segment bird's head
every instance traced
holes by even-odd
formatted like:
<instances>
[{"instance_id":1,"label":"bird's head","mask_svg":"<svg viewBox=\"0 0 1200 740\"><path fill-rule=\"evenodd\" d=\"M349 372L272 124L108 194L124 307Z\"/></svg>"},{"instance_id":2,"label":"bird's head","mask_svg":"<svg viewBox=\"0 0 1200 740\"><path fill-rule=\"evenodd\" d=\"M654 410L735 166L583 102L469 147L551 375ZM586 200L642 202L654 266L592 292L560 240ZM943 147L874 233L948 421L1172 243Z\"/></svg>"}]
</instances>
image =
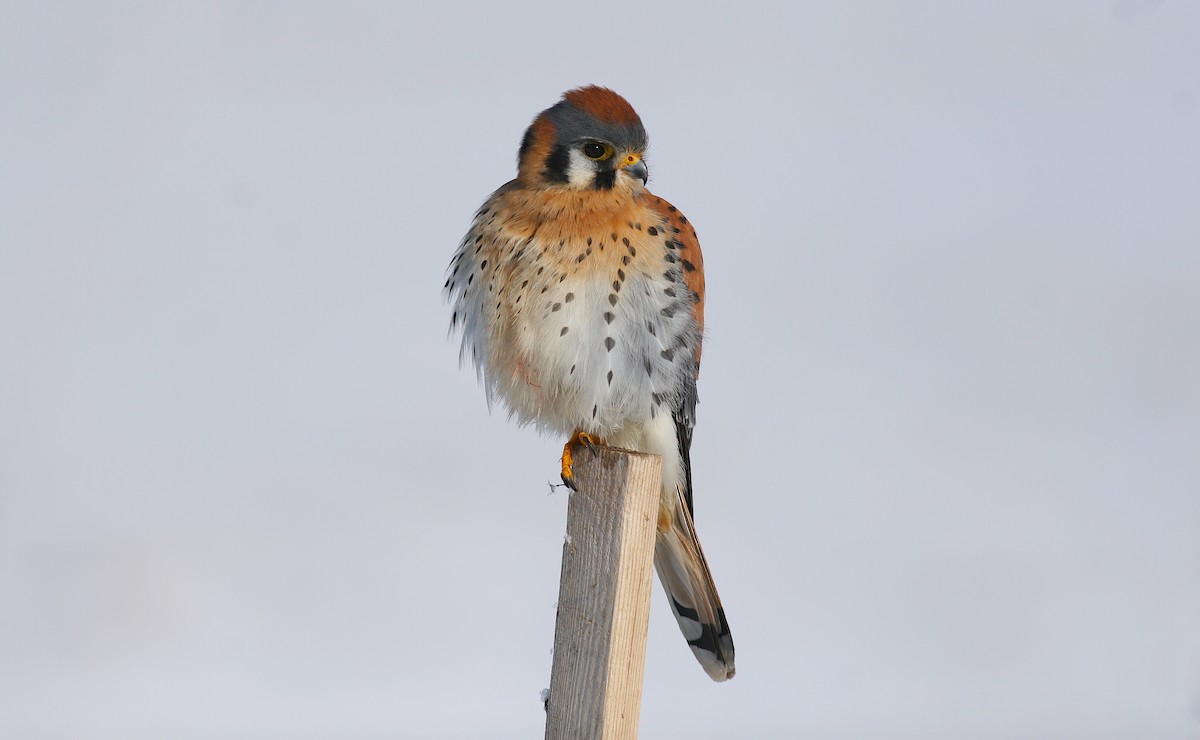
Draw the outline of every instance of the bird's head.
<instances>
[{"instance_id":1,"label":"bird's head","mask_svg":"<svg viewBox=\"0 0 1200 740\"><path fill-rule=\"evenodd\" d=\"M648 142L646 134L638 115L626 100L611 90L595 85L567 91L560 102L538 115L525 133L519 152L519 179L525 186L581 190L640 189L648 180L648 171L643 158Z\"/></svg>"}]
</instances>

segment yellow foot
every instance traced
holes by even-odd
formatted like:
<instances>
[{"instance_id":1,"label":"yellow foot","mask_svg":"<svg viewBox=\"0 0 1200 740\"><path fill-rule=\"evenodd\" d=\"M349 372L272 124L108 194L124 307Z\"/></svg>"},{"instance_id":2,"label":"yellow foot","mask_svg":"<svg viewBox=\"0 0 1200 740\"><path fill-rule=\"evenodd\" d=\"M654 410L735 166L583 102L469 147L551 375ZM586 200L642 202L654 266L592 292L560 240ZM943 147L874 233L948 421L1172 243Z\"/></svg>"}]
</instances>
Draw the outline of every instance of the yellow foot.
<instances>
[{"instance_id":1,"label":"yellow foot","mask_svg":"<svg viewBox=\"0 0 1200 740\"><path fill-rule=\"evenodd\" d=\"M576 447L585 447L595 453L594 447L605 444L598 438L581 431L576 431L564 446L562 461L562 467L561 474L564 484L572 490L578 490L574 482L574 477L572 468L573 456Z\"/></svg>"}]
</instances>

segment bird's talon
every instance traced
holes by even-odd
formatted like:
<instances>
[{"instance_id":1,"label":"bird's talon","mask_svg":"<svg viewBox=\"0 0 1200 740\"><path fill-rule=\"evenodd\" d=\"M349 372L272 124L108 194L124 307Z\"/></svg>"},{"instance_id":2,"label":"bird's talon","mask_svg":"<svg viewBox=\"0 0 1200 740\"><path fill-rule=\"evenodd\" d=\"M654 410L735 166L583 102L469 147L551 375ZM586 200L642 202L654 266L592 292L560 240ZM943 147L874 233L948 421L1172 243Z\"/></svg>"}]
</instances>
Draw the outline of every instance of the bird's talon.
<instances>
[{"instance_id":1,"label":"bird's talon","mask_svg":"<svg viewBox=\"0 0 1200 740\"><path fill-rule=\"evenodd\" d=\"M591 451L594 457L599 455L597 448L599 444L598 440L590 435L580 432L577 436L578 443L582 446Z\"/></svg>"},{"instance_id":2,"label":"bird's talon","mask_svg":"<svg viewBox=\"0 0 1200 740\"><path fill-rule=\"evenodd\" d=\"M577 446L583 446L590 450L594 456L598 455L597 447L603 444L600 439L584 432L576 431L564 446L562 460L561 476L565 485L573 491L579 490L574 481L574 475L572 466L574 450Z\"/></svg>"}]
</instances>

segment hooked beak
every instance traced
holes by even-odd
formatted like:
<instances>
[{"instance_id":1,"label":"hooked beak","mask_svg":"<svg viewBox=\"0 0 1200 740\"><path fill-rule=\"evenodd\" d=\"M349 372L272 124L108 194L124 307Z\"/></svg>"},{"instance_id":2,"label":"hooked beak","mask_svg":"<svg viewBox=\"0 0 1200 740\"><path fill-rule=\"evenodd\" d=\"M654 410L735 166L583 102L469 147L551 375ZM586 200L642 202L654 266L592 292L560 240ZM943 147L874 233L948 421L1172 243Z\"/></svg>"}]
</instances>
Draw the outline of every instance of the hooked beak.
<instances>
[{"instance_id":1,"label":"hooked beak","mask_svg":"<svg viewBox=\"0 0 1200 740\"><path fill-rule=\"evenodd\" d=\"M648 169L645 163L641 160L641 156L636 153L627 153L619 167L631 176L641 180L644 186L648 180Z\"/></svg>"}]
</instances>

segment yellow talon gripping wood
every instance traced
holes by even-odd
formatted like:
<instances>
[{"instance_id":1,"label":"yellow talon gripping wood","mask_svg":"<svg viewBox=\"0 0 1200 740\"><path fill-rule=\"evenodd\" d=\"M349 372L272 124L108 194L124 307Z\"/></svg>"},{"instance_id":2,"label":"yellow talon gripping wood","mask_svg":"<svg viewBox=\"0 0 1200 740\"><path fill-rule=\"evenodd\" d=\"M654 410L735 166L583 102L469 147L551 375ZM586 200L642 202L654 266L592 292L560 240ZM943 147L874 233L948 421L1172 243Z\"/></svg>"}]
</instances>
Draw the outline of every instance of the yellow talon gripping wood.
<instances>
[{"instance_id":1,"label":"yellow talon gripping wood","mask_svg":"<svg viewBox=\"0 0 1200 740\"><path fill-rule=\"evenodd\" d=\"M599 438L578 430L563 447L561 476L564 484L573 490L577 490L572 469L574 449L582 446L590 449L604 444Z\"/></svg>"}]
</instances>

